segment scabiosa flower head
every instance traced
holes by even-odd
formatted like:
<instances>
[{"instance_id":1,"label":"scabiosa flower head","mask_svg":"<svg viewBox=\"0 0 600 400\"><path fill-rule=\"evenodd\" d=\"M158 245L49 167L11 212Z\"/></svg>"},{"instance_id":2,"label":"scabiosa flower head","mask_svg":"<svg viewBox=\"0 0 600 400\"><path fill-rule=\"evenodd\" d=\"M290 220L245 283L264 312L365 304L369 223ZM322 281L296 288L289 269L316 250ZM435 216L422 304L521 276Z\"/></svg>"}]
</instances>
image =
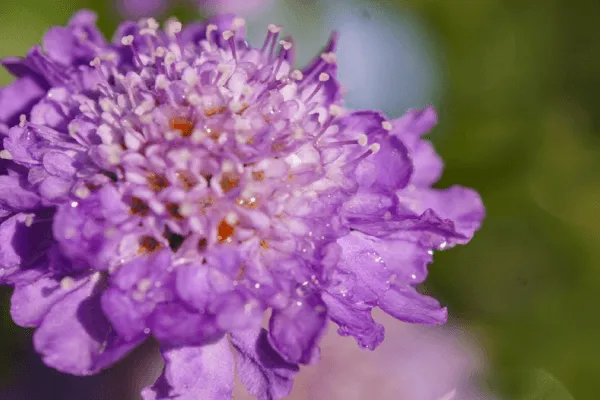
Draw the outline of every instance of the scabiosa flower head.
<instances>
[{"instance_id":1,"label":"scabiosa flower head","mask_svg":"<svg viewBox=\"0 0 600 400\"><path fill-rule=\"evenodd\" d=\"M260 399L282 398L289 393L298 365L316 361L318 345L328 318L339 324L340 335L353 335L361 346L373 349L383 340L383 329L370 315L375 306L403 321L434 324L446 321L446 311L435 299L419 294L414 286L424 281L433 251L468 241L482 220L483 209L477 193L458 187L443 191L429 188L441 173L441 163L429 143L420 138L436 121L432 108L411 112L395 122L374 111L349 112L342 107L335 55L337 37L334 33L321 54L302 70L293 70L294 46L292 39L279 39L281 27L270 24L264 43L255 49L244 40L244 20L230 16L185 26L170 19L161 30L154 19L123 23L110 43L97 32L94 15L84 10L74 16L67 27L55 27L44 36L43 47L34 47L25 58L2 61L18 79L0 92L4 143L0 198L1 282L15 286L10 312L18 325L36 327L33 344L49 366L71 374L92 374L114 363L151 335L160 342L166 364L164 375L143 393L145 399L231 399L235 359L242 382ZM269 315L268 329L260 328L264 315Z\"/></svg>"}]
</instances>

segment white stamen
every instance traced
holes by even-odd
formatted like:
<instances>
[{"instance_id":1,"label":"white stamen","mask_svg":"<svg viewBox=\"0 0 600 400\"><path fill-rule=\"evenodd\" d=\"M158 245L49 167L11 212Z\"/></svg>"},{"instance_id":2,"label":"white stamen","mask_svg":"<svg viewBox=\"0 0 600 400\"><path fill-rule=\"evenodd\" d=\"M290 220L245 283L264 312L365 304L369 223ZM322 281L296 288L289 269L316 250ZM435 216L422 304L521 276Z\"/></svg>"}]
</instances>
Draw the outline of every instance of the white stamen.
<instances>
[{"instance_id":1,"label":"white stamen","mask_svg":"<svg viewBox=\"0 0 600 400\"><path fill-rule=\"evenodd\" d=\"M187 203L182 203L179 208L179 212L182 216L187 217L193 214L194 212L194 208L191 204Z\"/></svg>"},{"instance_id":2,"label":"white stamen","mask_svg":"<svg viewBox=\"0 0 600 400\"><path fill-rule=\"evenodd\" d=\"M235 35L234 34L232 31L228 30L227 30L222 33L222 37L226 40L228 40Z\"/></svg>"},{"instance_id":3,"label":"white stamen","mask_svg":"<svg viewBox=\"0 0 600 400\"><path fill-rule=\"evenodd\" d=\"M140 280L137 285L137 288L139 292L145 293L151 288L152 284L151 280L146 278L141 280Z\"/></svg>"},{"instance_id":4,"label":"white stamen","mask_svg":"<svg viewBox=\"0 0 600 400\"><path fill-rule=\"evenodd\" d=\"M279 33L282 29L282 27L274 24L269 24L268 26L268 30L272 33Z\"/></svg>"},{"instance_id":5,"label":"white stamen","mask_svg":"<svg viewBox=\"0 0 600 400\"><path fill-rule=\"evenodd\" d=\"M380 147L381 147L379 143L375 143L371 145L370 144L369 149L372 153L372 154L376 154L380 149Z\"/></svg>"},{"instance_id":6,"label":"white stamen","mask_svg":"<svg viewBox=\"0 0 600 400\"><path fill-rule=\"evenodd\" d=\"M360 135L359 133L358 141L357 139L358 144L362 147L366 146L368 142L368 138L366 134L362 133Z\"/></svg>"},{"instance_id":7,"label":"white stamen","mask_svg":"<svg viewBox=\"0 0 600 400\"><path fill-rule=\"evenodd\" d=\"M158 75L156 79L155 87L158 89L162 89L164 90L168 89L169 85L169 81L166 77L165 75Z\"/></svg>"},{"instance_id":8,"label":"white stamen","mask_svg":"<svg viewBox=\"0 0 600 400\"><path fill-rule=\"evenodd\" d=\"M386 131L391 131L393 127L391 123L392 122L387 121L383 121L382 124L383 129L388 130Z\"/></svg>"},{"instance_id":9,"label":"white stamen","mask_svg":"<svg viewBox=\"0 0 600 400\"><path fill-rule=\"evenodd\" d=\"M225 217L225 221L230 225L235 225L239 221L238 217L235 213L231 212L228 212Z\"/></svg>"},{"instance_id":10,"label":"white stamen","mask_svg":"<svg viewBox=\"0 0 600 400\"><path fill-rule=\"evenodd\" d=\"M198 106L202 104L202 100L200 96L194 92L187 97L188 102L193 105Z\"/></svg>"},{"instance_id":11,"label":"white stamen","mask_svg":"<svg viewBox=\"0 0 600 400\"><path fill-rule=\"evenodd\" d=\"M60 284L61 289L65 290L69 290L74 287L75 282L73 278L68 276L61 279Z\"/></svg>"},{"instance_id":12,"label":"white stamen","mask_svg":"<svg viewBox=\"0 0 600 400\"><path fill-rule=\"evenodd\" d=\"M74 193L78 198L84 199L88 197L91 193L91 191L85 186L81 186L77 188Z\"/></svg>"},{"instance_id":13,"label":"white stamen","mask_svg":"<svg viewBox=\"0 0 600 400\"><path fill-rule=\"evenodd\" d=\"M156 30L159 29L159 25L155 18L149 18L146 20L147 26L150 29Z\"/></svg>"},{"instance_id":14,"label":"white stamen","mask_svg":"<svg viewBox=\"0 0 600 400\"><path fill-rule=\"evenodd\" d=\"M168 52L165 57L165 63L168 65L174 64L177 60L177 56L172 52Z\"/></svg>"},{"instance_id":15,"label":"white stamen","mask_svg":"<svg viewBox=\"0 0 600 400\"><path fill-rule=\"evenodd\" d=\"M27 214L25 218L25 224L27 227L31 227L33 224L34 219L34 215L32 214Z\"/></svg>"},{"instance_id":16,"label":"white stamen","mask_svg":"<svg viewBox=\"0 0 600 400\"><path fill-rule=\"evenodd\" d=\"M182 80L191 86L195 86L199 81L199 78L197 73L194 69L190 68L186 68L182 76Z\"/></svg>"},{"instance_id":17,"label":"white stamen","mask_svg":"<svg viewBox=\"0 0 600 400\"><path fill-rule=\"evenodd\" d=\"M156 36L156 32L154 29L146 28L142 28L144 29L140 29L139 33L142 35L145 35Z\"/></svg>"},{"instance_id":18,"label":"white stamen","mask_svg":"<svg viewBox=\"0 0 600 400\"><path fill-rule=\"evenodd\" d=\"M282 40L278 43L285 49L283 50L290 50L292 47L292 43L288 41Z\"/></svg>"},{"instance_id":19,"label":"white stamen","mask_svg":"<svg viewBox=\"0 0 600 400\"><path fill-rule=\"evenodd\" d=\"M222 171L226 173L235 171L234 170L234 165L231 161L227 160L224 160L222 164Z\"/></svg>"},{"instance_id":20,"label":"white stamen","mask_svg":"<svg viewBox=\"0 0 600 400\"><path fill-rule=\"evenodd\" d=\"M157 47L154 53L155 56L161 58L165 55L167 51L165 47L160 46L158 47Z\"/></svg>"},{"instance_id":21,"label":"white stamen","mask_svg":"<svg viewBox=\"0 0 600 400\"><path fill-rule=\"evenodd\" d=\"M90 61L89 65L93 67L95 67L99 65L100 65L101 61L99 57L95 57L92 61Z\"/></svg>"},{"instance_id":22,"label":"white stamen","mask_svg":"<svg viewBox=\"0 0 600 400\"><path fill-rule=\"evenodd\" d=\"M342 115L343 111L343 108L338 105L334 104L332 104L331 106L330 104L329 110L330 114L335 117Z\"/></svg>"},{"instance_id":23,"label":"white stamen","mask_svg":"<svg viewBox=\"0 0 600 400\"><path fill-rule=\"evenodd\" d=\"M8 160L12 160L13 158L12 154L7 150L5 149L1 151L0 152L0 158Z\"/></svg>"},{"instance_id":24,"label":"white stamen","mask_svg":"<svg viewBox=\"0 0 600 400\"><path fill-rule=\"evenodd\" d=\"M103 97L99 99L98 103L99 103L101 109L105 112L110 113L114 113L119 114L120 111L118 106L111 99Z\"/></svg>"},{"instance_id":25,"label":"white stamen","mask_svg":"<svg viewBox=\"0 0 600 400\"><path fill-rule=\"evenodd\" d=\"M102 54L99 56L101 60L110 61L114 61L118 58L117 57L116 53L112 52L108 53Z\"/></svg>"},{"instance_id":26,"label":"white stamen","mask_svg":"<svg viewBox=\"0 0 600 400\"><path fill-rule=\"evenodd\" d=\"M121 40L122 45L126 45L127 46L132 45L132 44L134 40L134 36L132 35L127 35L129 36L124 36Z\"/></svg>"},{"instance_id":27,"label":"white stamen","mask_svg":"<svg viewBox=\"0 0 600 400\"><path fill-rule=\"evenodd\" d=\"M181 32L182 28L182 23L177 20L173 18L166 21L165 26L165 31L168 35L172 37Z\"/></svg>"},{"instance_id":28,"label":"white stamen","mask_svg":"<svg viewBox=\"0 0 600 400\"><path fill-rule=\"evenodd\" d=\"M327 52L329 53L322 53L320 57L321 57L322 60L329 64L335 64L337 63L337 59L336 54L332 52Z\"/></svg>"},{"instance_id":29,"label":"white stamen","mask_svg":"<svg viewBox=\"0 0 600 400\"><path fill-rule=\"evenodd\" d=\"M154 108L154 102L150 100L144 100L134 111L136 115L140 116L150 111Z\"/></svg>"},{"instance_id":30,"label":"white stamen","mask_svg":"<svg viewBox=\"0 0 600 400\"><path fill-rule=\"evenodd\" d=\"M299 81L303 79L303 75L302 71L296 69L291 72L290 77L295 80Z\"/></svg>"},{"instance_id":31,"label":"white stamen","mask_svg":"<svg viewBox=\"0 0 600 400\"><path fill-rule=\"evenodd\" d=\"M293 138L297 140L298 140L302 139L305 135L305 133L304 129L300 127L296 127L293 131Z\"/></svg>"},{"instance_id":32,"label":"white stamen","mask_svg":"<svg viewBox=\"0 0 600 400\"><path fill-rule=\"evenodd\" d=\"M27 120L27 118L25 114L21 114L19 118L20 120L19 125L20 127L24 127L25 124Z\"/></svg>"},{"instance_id":33,"label":"white stamen","mask_svg":"<svg viewBox=\"0 0 600 400\"><path fill-rule=\"evenodd\" d=\"M321 73L319 76L319 81L322 82L326 82L330 79L330 75L327 73Z\"/></svg>"},{"instance_id":34,"label":"white stamen","mask_svg":"<svg viewBox=\"0 0 600 400\"><path fill-rule=\"evenodd\" d=\"M218 29L217 25L213 24L209 24L206 28L206 37L209 41L210 40L210 36L213 31L217 31Z\"/></svg>"}]
</instances>

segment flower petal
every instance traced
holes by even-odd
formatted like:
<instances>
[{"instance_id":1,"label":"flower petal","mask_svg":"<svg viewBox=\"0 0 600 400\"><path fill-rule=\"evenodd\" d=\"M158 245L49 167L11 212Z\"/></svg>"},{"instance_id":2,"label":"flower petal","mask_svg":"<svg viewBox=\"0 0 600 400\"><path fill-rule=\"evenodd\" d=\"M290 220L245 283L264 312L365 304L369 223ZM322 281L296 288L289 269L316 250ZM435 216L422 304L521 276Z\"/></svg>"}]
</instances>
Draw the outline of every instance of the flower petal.
<instances>
[{"instance_id":1,"label":"flower petal","mask_svg":"<svg viewBox=\"0 0 600 400\"><path fill-rule=\"evenodd\" d=\"M234 360L226 337L216 342L199 347L187 347L173 348L162 351L166 366L163 374L152 387L145 388L142 393L143 400L231 400L234 383Z\"/></svg>"},{"instance_id":2,"label":"flower petal","mask_svg":"<svg viewBox=\"0 0 600 400\"><path fill-rule=\"evenodd\" d=\"M412 286L417 279L410 279L413 271L418 271L418 266L395 265L395 262L401 261L403 257L396 257L389 247L396 242L386 242L357 232L353 232L337 241L342 248L342 257L338 268L353 276L346 289L349 301L358 302L362 301L370 305L378 305L386 312L403 321L430 324L445 322L447 316L446 311L435 299L421 294ZM425 247L423 251L429 250Z\"/></svg>"},{"instance_id":3,"label":"flower petal","mask_svg":"<svg viewBox=\"0 0 600 400\"><path fill-rule=\"evenodd\" d=\"M439 180L442 174L443 168L443 162L439 155L436 152L431 142L424 140L418 140L412 144L407 143L414 166L414 172L410 180L410 184L420 187L430 186Z\"/></svg>"},{"instance_id":4,"label":"flower petal","mask_svg":"<svg viewBox=\"0 0 600 400\"><path fill-rule=\"evenodd\" d=\"M4 221L0 225L0 266L4 271L0 272L0 276L6 273L14 272L14 268L20 268L25 269L33 266L48 249L51 243L53 242L51 232L51 223L43 220L48 216L33 217L35 216L20 213L13 216Z\"/></svg>"},{"instance_id":5,"label":"flower petal","mask_svg":"<svg viewBox=\"0 0 600 400\"><path fill-rule=\"evenodd\" d=\"M15 211L25 211L37 208L40 204L40 199L38 195L26 188L26 179L18 176L0 176L0 205L4 208Z\"/></svg>"},{"instance_id":6,"label":"flower petal","mask_svg":"<svg viewBox=\"0 0 600 400\"><path fill-rule=\"evenodd\" d=\"M150 329L152 333L160 342L175 346L190 346L201 345L219 338L224 334L218 327L214 320L214 316L199 314L190 310L182 304L173 302L175 303L165 303L157 305L155 310L148 320Z\"/></svg>"},{"instance_id":7,"label":"flower petal","mask_svg":"<svg viewBox=\"0 0 600 400\"><path fill-rule=\"evenodd\" d=\"M473 236L475 231L479 229L485 215L485 209L482 201L478 193L471 189L459 186L454 186L443 190L426 188L422 189L404 190L397 193L401 203L405 204L409 204L411 209L416 213L421 213L428 209L435 210L435 213L441 217L452 221L456 231L464 237L453 240L447 244L460 243L467 243Z\"/></svg>"},{"instance_id":8,"label":"flower petal","mask_svg":"<svg viewBox=\"0 0 600 400\"><path fill-rule=\"evenodd\" d=\"M64 298L87 282L87 277L74 280L69 278L61 284L61 280L54 277L45 276L31 283L16 286L11 298L11 306L10 311L13 321L18 325L24 327L35 327L39 325L52 306Z\"/></svg>"},{"instance_id":9,"label":"flower petal","mask_svg":"<svg viewBox=\"0 0 600 400\"><path fill-rule=\"evenodd\" d=\"M437 123L438 118L435 110L432 106L428 106L420 110L418 109L410 109L400 118L393 121L393 128L392 133L400 136L403 140L407 137L414 138L420 137L428 133Z\"/></svg>"},{"instance_id":10,"label":"flower petal","mask_svg":"<svg viewBox=\"0 0 600 400\"><path fill-rule=\"evenodd\" d=\"M298 365L286 362L276 350L270 344L266 330L262 330L237 332L231 334L231 342L237 353L238 376L249 392L259 400L272 400L284 398L290 393L293 385L293 378L299 371Z\"/></svg>"},{"instance_id":11,"label":"flower petal","mask_svg":"<svg viewBox=\"0 0 600 400\"><path fill-rule=\"evenodd\" d=\"M107 288L103 293L101 299L102 310L113 327L118 334L127 340L139 339L143 337L146 326L146 318L152 310L146 311L142 305L135 303L129 295L115 288Z\"/></svg>"},{"instance_id":12,"label":"flower petal","mask_svg":"<svg viewBox=\"0 0 600 400\"><path fill-rule=\"evenodd\" d=\"M352 303L345 297L328 293L324 293L322 297L328 308L330 319L339 326L338 333L343 336L353 336L361 347L369 349L375 349L384 339L385 332L384 327L376 322L372 317L371 313L372 307L360 302Z\"/></svg>"},{"instance_id":13,"label":"flower petal","mask_svg":"<svg viewBox=\"0 0 600 400\"><path fill-rule=\"evenodd\" d=\"M269 325L269 339L274 348L289 362L306 364L310 363L318 353L318 343L325 331L327 319L327 309L319 295L315 294L300 299L282 310L273 310Z\"/></svg>"},{"instance_id":14,"label":"flower petal","mask_svg":"<svg viewBox=\"0 0 600 400\"><path fill-rule=\"evenodd\" d=\"M380 146L376 154L371 154L359 163L354 173L361 187L388 190L397 190L405 187L408 183L413 170L412 162L407 148L402 141L385 130L383 124L388 121L381 113L374 111L357 111L343 117L340 123L340 130L365 134L368 138L368 143L372 145L376 144Z\"/></svg>"},{"instance_id":15,"label":"flower petal","mask_svg":"<svg viewBox=\"0 0 600 400\"><path fill-rule=\"evenodd\" d=\"M8 126L12 126L18 123L20 115L29 113L34 104L45 94L46 88L41 85L36 76L31 75L26 75L16 80L12 83L4 87L0 88L0 121Z\"/></svg>"},{"instance_id":16,"label":"flower petal","mask_svg":"<svg viewBox=\"0 0 600 400\"><path fill-rule=\"evenodd\" d=\"M109 366L120 359L141 342L139 341L126 341L117 336L104 316L100 304L100 297L98 293L98 274L95 274L84 284L66 296L51 308L34 334L34 347L41 354L45 364L62 372L78 375L88 375L93 374Z\"/></svg>"}]
</instances>

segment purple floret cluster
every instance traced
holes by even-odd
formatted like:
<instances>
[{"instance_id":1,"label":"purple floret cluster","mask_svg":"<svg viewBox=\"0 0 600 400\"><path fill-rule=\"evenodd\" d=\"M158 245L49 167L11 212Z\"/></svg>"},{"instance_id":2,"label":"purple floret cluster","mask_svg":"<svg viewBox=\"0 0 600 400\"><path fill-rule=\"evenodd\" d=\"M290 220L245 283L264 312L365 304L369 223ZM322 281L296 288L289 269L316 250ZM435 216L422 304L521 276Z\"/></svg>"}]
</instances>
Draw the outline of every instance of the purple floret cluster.
<instances>
[{"instance_id":1,"label":"purple floret cluster","mask_svg":"<svg viewBox=\"0 0 600 400\"><path fill-rule=\"evenodd\" d=\"M281 26L269 25L264 43L255 49L244 40L245 20L227 15L184 26L172 18L161 27L153 18L121 24L110 43L96 30L94 13L81 11L64 27L53 27L25 57L2 59L2 63L16 78L12 84L0 89L0 133L4 134L0 168L0 283L14 286L10 312L17 325L36 328L33 343L47 365L69 374L86 375L105 369L151 336L160 343L166 366L162 376L142 393L144 399L231 399L235 369L250 393L260 399L281 399L288 394L300 365L318 361L319 342L330 319L339 326L339 334L353 336L361 347L373 349L384 339L384 328L370 316L374 306L402 321L435 325L446 321L447 311L433 298L420 294L415 287L425 280L433 252L468 242L483 220L484 210L477 192L458 186L445 190L430 188L440 177L443 163L424 136L438 119L432 107L410 111L393 121L376 111L350 111L343 107L335 54L337 35L333 34L321 53L303 69L294 69L294 41L280 36Z\"/></svg>"}]
</instances>

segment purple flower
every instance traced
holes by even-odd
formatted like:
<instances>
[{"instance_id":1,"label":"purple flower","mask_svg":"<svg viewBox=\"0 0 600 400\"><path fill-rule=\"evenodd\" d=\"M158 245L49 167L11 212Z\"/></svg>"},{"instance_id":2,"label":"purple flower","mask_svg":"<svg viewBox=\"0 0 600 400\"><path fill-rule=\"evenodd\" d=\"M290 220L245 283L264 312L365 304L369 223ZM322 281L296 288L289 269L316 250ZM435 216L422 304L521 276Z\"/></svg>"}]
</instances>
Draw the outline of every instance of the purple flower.
<instances>
[{"instance_id":1,"label":"purple flower","mask_svg":"<svg viewBox=\"0 0 600 400\"><path fill-rule=\"evenodd\" d=\"M271 1L269 0L188 0L188 2L212 13L228 13L232 12L239 13L247 13L260 8ZM172 5L179 2L175 0L118 0L118 8L120 13L125 16L131 18L146 17L156 15L162 13Z\"/></svg>"},{"instance_id":2,"label":"purple flower","mask_svg":"<svg viewBox=\"0 0 600 400\"><path fill-rule=\"evenodd\" d=\"M51 28L43 39L43 47L34 47L25 58L3 61L18 80L0 91L3 140L0 202L0 282L14 286L11 308L12 319L21 326L36 327L33 343L47 365L69 374L88 375L108 367L152 335L160 343L166 366L163 376L143 392L144 399L231 399L235 362L242 381L258 399L278 399L288 394L300 365L318 360L318 345L328 320L338 323L340 335L352 335L362 347L373 349L383 340L383 327L374 321L370 311L377 306L400 320L426 324L444 323L447 310L414 288L425 279L433 251L468 242L483 218L483 205L475 192L457 187L444 191L428 187L439 177L442 164L429 143L420 138L436 121L432 108L412 112L392 122L376 111L344 111L336 74L335 33L320 55L302 70L293 70L294 46L291 40L279 40L280 27L271 24L262 47L251 48L244 39L244 20L228 16L185 26L171 19L161 31L154 19L121 24L112 43L104 40L95 27L95 15L82 10L64 27ZM270 313L268 329L260 327L265 313Z\"/></svg>"}]
</instances>

